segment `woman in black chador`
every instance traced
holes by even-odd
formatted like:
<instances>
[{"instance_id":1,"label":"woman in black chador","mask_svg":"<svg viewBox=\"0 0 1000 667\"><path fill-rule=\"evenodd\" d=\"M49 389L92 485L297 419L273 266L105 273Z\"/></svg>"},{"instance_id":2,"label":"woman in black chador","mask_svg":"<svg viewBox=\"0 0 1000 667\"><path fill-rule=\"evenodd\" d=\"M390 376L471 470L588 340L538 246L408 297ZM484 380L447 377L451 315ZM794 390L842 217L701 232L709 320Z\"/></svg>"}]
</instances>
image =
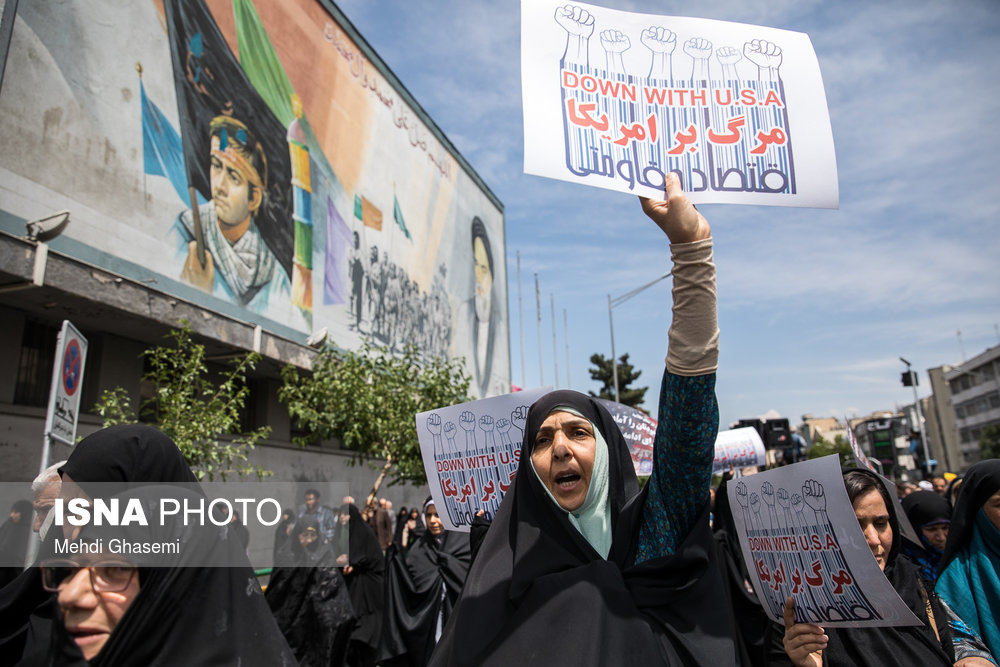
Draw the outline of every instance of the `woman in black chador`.
<instances>
[{"instance_id":1,"label":"woman in black chador","mask_svg":"<svg viewBox=\"0 0 1000 667\"><path fill-rule=\"evenodd\" d=\"M278 624L299 662L300 667L319 667L342 666L345 661L355 618L347 588L336 562L336 557L331 546L322 542L318 521L315 517L307 516L299 521L289 539L281 549L266 592L266 598Z\"/></svg>"},{"instance_id":2,"label":"woman in black chador","mask_svg":"<svg viewBox=\"0 0 1000 667\"><path fill-rule=\"evenodd\" d=\"M357 620L350 641L347 663L348 667L374 667L381 635L384 603L384 576L385 568L383 553L374 532L362 517L357 507L352 504L343 504L340 509L340 526L337 532L334 551L348 589Z\"/></svg>"},{"instance_id":3,"label":"woman in black chador","mask_svg":"<svg viewBox=\"0 0 1000 667\"><path fill-rule=\"evenodd\" d=\"M654 442L654 470L644 490L639 489L627 443L608 412L595 399L573 391L554 391L533 403L527 417L518 472L483 541L456 608L429 664L436 666L571 665L575 667L618 665L702 665L716 667L737 665L731 609L726 600L709 524L709 490L719 414L714 390L718 353L715 276L709 225L681 190L678 176L667 173L664 200L642 199L642 208L670 239L673 264L673 318L658 410L658 427Z\"/></svg>"},{"instance_id":4,"label":"woman in black chador","mask_svg":"<svg viewBox=\"0 0 1000 667\"><path fill-rule=\"evenodd\" d=\"M387 602L382 650L380 655L382 667L425 667L460 594L469 571L470 561L469 537L464 533L445 530L432 499L428 498L424 506L425 531L406 554L393 544L387 554Z\"/></svg>"}]
</instances>

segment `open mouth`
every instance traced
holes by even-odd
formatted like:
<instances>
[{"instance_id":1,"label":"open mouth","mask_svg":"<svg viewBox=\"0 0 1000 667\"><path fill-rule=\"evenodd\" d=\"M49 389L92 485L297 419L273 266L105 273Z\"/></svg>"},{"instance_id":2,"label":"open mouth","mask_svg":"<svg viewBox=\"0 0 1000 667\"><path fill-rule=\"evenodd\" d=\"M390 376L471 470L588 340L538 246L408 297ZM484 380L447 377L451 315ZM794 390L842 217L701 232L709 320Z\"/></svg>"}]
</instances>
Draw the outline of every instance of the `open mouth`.
<instances>
[{"instance_id":1,"label":"open mouth","mask_svg":"<svg viewBox=\"0 0 1000 667\"><path fill-rule=\"evenodd\" d=\"M581 481L581 477L577 472L570 471L559 472L555 477L555 482L558 488L565 490L569 490L575 487L576 484Z\"/></svg>"}]
</instances>

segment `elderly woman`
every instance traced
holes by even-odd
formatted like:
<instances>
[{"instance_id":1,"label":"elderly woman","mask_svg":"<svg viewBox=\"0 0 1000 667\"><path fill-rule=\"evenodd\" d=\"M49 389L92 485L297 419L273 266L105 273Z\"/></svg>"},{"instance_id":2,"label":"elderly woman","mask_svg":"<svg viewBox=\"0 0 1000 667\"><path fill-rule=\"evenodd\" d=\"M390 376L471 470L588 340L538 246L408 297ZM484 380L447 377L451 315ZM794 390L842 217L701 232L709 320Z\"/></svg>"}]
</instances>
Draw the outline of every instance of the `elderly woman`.
<instances>
[{"instance_id":1,"label":"elderly woman","mask_svg":"<svg viewBox=\"0 0 1000 667\"><path fill-rule=\"evenodd\" d=\"M986 645L994 656L1000 655L1000 549L1000 459L991 459L974 464L966 473L958 496L935 590L941 597Z\"/></svg>"},{"instance_id":2,"label":"elderly woman","mask_svg":"<svg viewBox=\"0 0 1000 667\"><path fill-rule=\"evenodd\" d=\"M528 412L518 473L484 539L457 606L430 663L434 665L729 665L735 664L732 619L717 565L709 522L709 484L719 414L714 392L718 337L712 245L708 223L685 196L675 174L667 174L664 200L641 199L643 210L669 237L674 265L673 318L659 407L654 470L646 487L640 492L626 442L607 411L592 398L572 391L555 391L537 400Z\"/></svg>"},{"instance_id":3,"label":"elderly woman","mask_svg":"<svg viewBox=\"0 0 1000 667\"><path fill-rule=\"evenodd\" d=\"M119 558L114 562L69 562L63 559L42 561L41 584L54 594L59 613L45 635L29 632L22 665L82 665L146 666L154 664L199 665L295 665L294 659L267 606L241 544L228 533L185 528L178 522L161 527L153 520L148 528L157 540L174 539L181 541L181 556L176 566L163 563L141 567ZM136 483L180 485L178 493L200 494L196 480L176 445L164 434L148 426L128 425L106 428L82 440L61 470L63 495L84 493L102 483ZM202 567L210 555L223 558L231 567ZM38 657L36 642L48 643L47 656ZM153 487L133 492L156 498ZM85 526L81 537L85 539L90 528Z\"/></svg>"}]
</instances>

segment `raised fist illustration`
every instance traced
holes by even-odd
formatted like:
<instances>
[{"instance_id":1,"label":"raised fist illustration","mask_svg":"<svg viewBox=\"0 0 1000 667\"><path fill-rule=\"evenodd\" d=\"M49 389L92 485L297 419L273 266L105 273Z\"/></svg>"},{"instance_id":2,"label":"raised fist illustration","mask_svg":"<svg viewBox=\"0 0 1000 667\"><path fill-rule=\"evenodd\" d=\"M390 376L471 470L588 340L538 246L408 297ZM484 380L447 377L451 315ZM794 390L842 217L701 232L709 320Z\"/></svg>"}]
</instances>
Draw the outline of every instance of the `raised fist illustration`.
<instances>
[{"instance_id":1,"label":"raised fist illustration","mask_svg":"<svg viewBox=\"0 0 1000 667\"><path fill-rule=\"evenodd\" d=\"M465 411L460 415L459 426L468 433L474 432L476 425L476 417L471 411Z\"/></svg>"},{"instance_id":2,"label":"raised fist illustration","mask_svg":"<svg viewBox=\"0 0 1000 667\"><path fill-rule=\"evenodd\" d=\"M555 13L555 20L561 26L571 35L588 38L593 34L595 22L594 18L587 10L571 5L566 5L561 7L557 7Z\"/></svg>"},{"instance_id":3,"label":"raised fist illustration","mask_svg":"<svg viewBox=\"0 0 1000 667\"><path fill-rule=\"evenodd\" d=\"M826 511L826 498L822 484L815 480L808 480L803 483L802 492L804 501L815 511Z\"/></svg>"},{"instance_id":4,"label":"raised fist illustration","mask_svg":"<svg viewBox=\"0 0 1000 667\"><path fill-rule=\"evenodd\" d=\"M440 415L433 413L428 416L426 424L428 432L435 436L439 436L442 431L442 421Z\"/></svg>"},{"instance_id":5,"label":"raised fist illustration","mask_svg":"<svg viewBox=\"0 0 1000 667\"><path fill-rule=\"evenodd\" d=\"M762 69L778 69L782 61L782 52L779 46L771 42L755 39L744 45L743 55Z\"/></svg>"},{"instance_id":6,"label":"raised fist illustration","mask_svg":"<svg viewBox=\"0 0 1000 667\"><path fill-rule=\"evenodd\" d=\"M481 429L486 432L491 432L494 428L494 418L489 415L484 415L480 417L479 424Z\"/></svg>"},{"instance_id":7,"label":"raised fist illustration","mask_svg":"<svg viewBox=\"0 0 1000 667\"><path fill-rule=\"evenodd\" d=\"M748 492L747 487L745 483L741 481L737 484L736 489L736 497L738 502L745 510L748 506Z\"/></svg>"},{"instance_id":8,"label":"raised fist illustration","mask_svg":"<svg viewBox=\"0 0 1000 667\"><path fill-rule=\"evenodd\" d=\"M721 65L728 66L735 65L742 57L739 51L733 47L725 46L716 50L716 56Z\"/></svg>"},{"instance_id":9,"label":"raised fist illustration","mask_svg":"<svg viewBox=\"0 0 1000 667\"><path fill-rule=\"evenodd\" d=\"M523 432L525 428L527 415L529 410L529 406L522 405L514 409L511 414L511 423Z\"/></svg>"},{"instance_id":10,"label":"raised fist illustration","mask_svg":"<svg viewBox=\"0 0 1000 667\"><path fill-rule=\"evenodd\" d=\"M801 495L796 493L791 496L790 503L792 508L797 512L801 513L804 509L804 505L803 500Z\"/></svg>"},{"instance_id":11,"label":"raised fist illustration","mask_svg":"<svg viewBox=\"0 0 1000 667\"><path fill-rule=\"evenodd\" d=\"M453 422L449 421L445 423L443 430L445 435L448 440L453 441L457 432L457 427Z\"/></svg>"},{"instance_id":12,"label":"raised fist illustration","mask_svg":"<svg viewBox=\"0 0 1000 667\"><path fill-rule=\"evenodd\" d=\"M627 35L617 30L605 30L600 33L600 37L603 48L610 53L621 53L630 48L631 44Z\"/></svg>"},{"instance_id":13,"label":"raised fist illustration","mask_svg":"<svg viewBox=\"0 0 1000 667\"><path fill-rule=\"evenodd\" d=\"M509 431L511 427L511 423L508 419L504 418L499 418L496 422L496 429L500 434L505 434Z\"/></svg>"},{"instance_id":14,"label":"raised fist illustration","mask_svg":"<svg viewBox=\"0 0 1000 667\"><path fill-rule=\"evenodd\" d=\"M777 501L779 505L786 509L790 508L790 498L789 494L787 490L783 488L779 488L776 492Z\"/></svg>"},{"instance_id":15,"label":"raised fist illustration","mask_svg":"<svg viewBox=\"0 0 1000 667\"><path fill-rule=\"evenodd\" d=\"M769 481L765 481L761 487L761 495L765 503L773 507L775 501L774 494L774 487Z\"/></svg>"},{"instance_id":16,"label":"raised fist illustration","mask_svg":"<svg viewBox=\"0 0 1000 667\"><path fill-rule=\"evenodd\" d=\"M756 492L750 494L750 498L749 500L751 509L755 512L759 514L761 502L759 496Z\"/></svg>"},{"instance_id":17,"label":"raised fist illustration","mask_svg":"<svg viewBox=\"0 0 1000 667\"><path fill-rule=\"evenodd\" d=\"M671 55L676 47L677 37L673 31L662 27L651 26L641 31L640 38L641 43L655 53Z\"/></svg>"},{"instance_id":18,"label":"raised fist illustration","mask_svg":"<svg viewBox=\"0 0 1000 667\"><path fill-rule=\"evenodd\" d=\"M695 60L704 60L709 58L712 53L712 44L709 40L702 38L690 38L684 42L683 51Z\"/></svg>"}]
</instances>

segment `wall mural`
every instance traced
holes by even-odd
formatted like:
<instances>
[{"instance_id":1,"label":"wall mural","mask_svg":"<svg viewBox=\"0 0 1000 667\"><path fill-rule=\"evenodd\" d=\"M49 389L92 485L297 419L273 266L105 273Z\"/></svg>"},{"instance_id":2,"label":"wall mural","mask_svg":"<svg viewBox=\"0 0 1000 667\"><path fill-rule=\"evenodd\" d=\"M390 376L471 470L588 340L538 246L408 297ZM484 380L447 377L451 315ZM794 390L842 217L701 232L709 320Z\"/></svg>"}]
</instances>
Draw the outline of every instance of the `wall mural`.
<instances>
[{"instance_id":1,"label":"wall mural","mask_svg":"<svg viewBox=\"0 0 1000 667\"><path fill-rule=\"evenodd\" d=\"M414 342L425 355L464 357L476 396L509 392L509 355L503 211L499 202L434 131L338 18L337 8L312 0L143 0L114 7L104 3L21 3L0 98L0 210L26 220L68 207L74 218L66 233L82 258L138 279L155 280L158 288L300 340L325 326L336 345L356 349L365 337L397 349Z\"/></svg>"}]
</instances>

